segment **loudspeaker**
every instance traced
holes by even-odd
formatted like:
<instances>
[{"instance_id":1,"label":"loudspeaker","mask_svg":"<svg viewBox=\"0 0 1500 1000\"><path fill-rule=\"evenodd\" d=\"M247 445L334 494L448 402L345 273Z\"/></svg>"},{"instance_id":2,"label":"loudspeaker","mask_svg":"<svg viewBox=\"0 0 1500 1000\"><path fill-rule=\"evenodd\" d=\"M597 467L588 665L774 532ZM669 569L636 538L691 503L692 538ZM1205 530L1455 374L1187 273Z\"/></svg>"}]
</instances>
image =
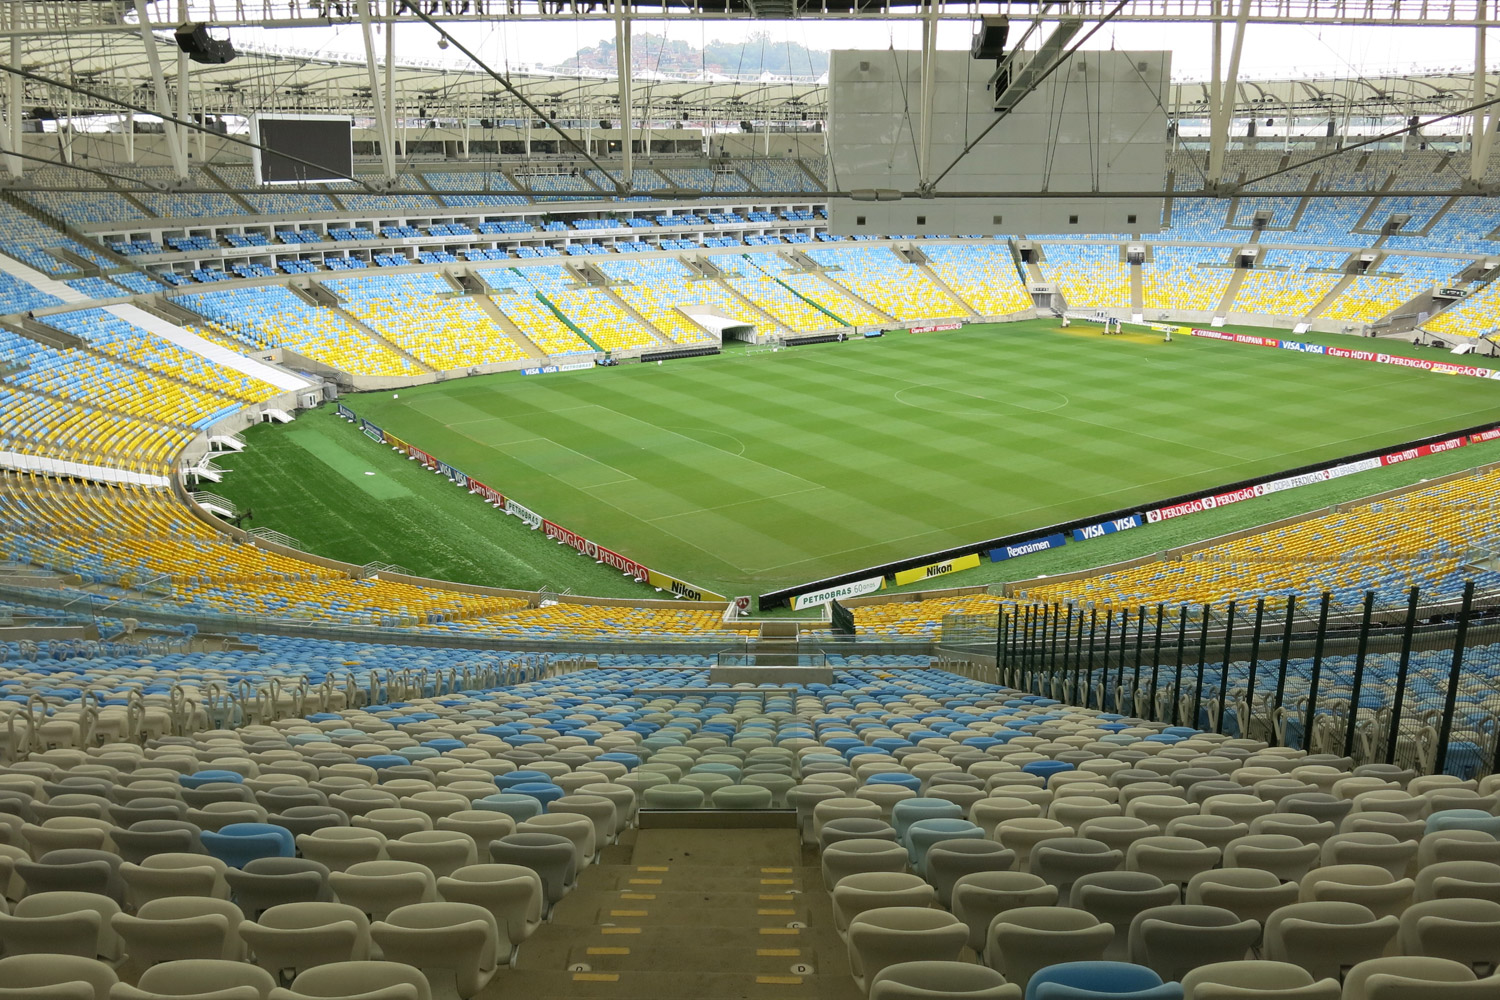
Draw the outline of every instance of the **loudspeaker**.
<instances>
[{"instance_id":1,"label":"loudspeaker","mask_svg":"<svg viewBox=\"0 0 1500 1000\"><path fill-rule=\"evenodd\" d=\"M1008 34L1008 16L984 16L980 22L972 41L971 56L975 59L991 59L998 60L1003 57Z\"/></svg>"},{"instance_id":2,"label":"loudspeaker","mask_svg":"<svg viewBox=\"0 0 1500 1000\"><path fill-rule=\"evenodd\" d=\"M205 64L221 64L228 63L236 57L237 53L228 39L214 39L208 33L208 26L202 23L180 25L176 30L175 38L180 50L188 54L192 61Z\"/></svg>"}]
</instances>

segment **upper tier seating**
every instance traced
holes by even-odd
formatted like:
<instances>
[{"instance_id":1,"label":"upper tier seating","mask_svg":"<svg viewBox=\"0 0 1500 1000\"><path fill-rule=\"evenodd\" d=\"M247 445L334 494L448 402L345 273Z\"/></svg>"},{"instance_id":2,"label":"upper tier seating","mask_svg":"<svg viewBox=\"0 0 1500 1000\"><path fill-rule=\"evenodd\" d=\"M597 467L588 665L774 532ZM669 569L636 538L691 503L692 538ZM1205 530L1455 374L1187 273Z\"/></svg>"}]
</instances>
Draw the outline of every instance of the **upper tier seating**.
<instances>
[{"instance_id":1,"label":"upper tier seating","mask_svg":"<svg viewBox=\"0 0 1500 1000\"><path fill-rule=\"evenodd\" d=\"M347 371L370 374L413 375L422 371L415 363L364 333L333 309L311 305L281 285L260 285L181 295L175 301L225 327L238 331L260 345L283 347Z\"/></svg>"},{"instance_id":2,"label":"upper tier seating","mask_svg":"<svg viewBox=\"0 0 1500 1000\"><path fill-rule=\"evenodd\" d=\"M1342 265L1345 255L1337 252L1319 252L1271 249L1265 252L1257 262L1257 267L1246 274L1236 294L1233 308L1238 311L1267 315L1301 318L1320 302L1343 276L1335 270ZM1311 273L1312 268L1328 269L1335 273Z\"/></svg>"},{"instance_id":3,"label":"upper tier seating","mask_svg":"<svg viewBox=\"0 0 1500 1000\"><path fill-rule=\"evenodd\" d=\"M1070 307L1076 309L1099 308L1128 308L1130 303L1129 265L1122 261L1119 248L1115 246L1101 246L1048 244L1044 250L1045 259L1042 264L1043 273L1054 282Z\"/></svg>"},{"instance_id":4,"label":"upper tier seating","mask_svg":"<svg viewBox=\"0 0 1500 1000\"><path fill-rule=\"evenodd\" d=\"M427 172L422 175L428 186L439 193L439 200L447 207L483 207L527 204L527 199L516 191L515 185L507 175L499 171L474 172L464 171ZM490 191L511 193L482 194L446 194L447 191Z\"/></svg>"},{"instance_id":5,"label":"upper tier seating","mask_svg":"<svg viewBox=\"0 0 1500 1000\"><path fill-rule=\"evenodd\" d=\"M954 245L940 244L924 245L922 249L934 274L981 315L1003 316L1031 309L1033 304L1025 283L1007 246L987 242L975 242Z\"/></svg>"},{"instance_id":6,"label":"upper tier seating","mask_svg":"<svg viewBox=\"0 0 1500 1000\"><path fill-rule=\"evenodd\" d=\"M1144 309L1172 311L1182 310L1213 311L1217 309L1235 272L1224 263L1225 257L1223 249L1211 248L1156 246L1151 262L1143 266L1142 281ZM1108 262L1099 266L1103 275L1110 274Z\"/></svg>"},{"instance_id":7,"label":"upper tier seating","mask_svg":"<svg viewBox=\"0 0 1500 1000\"><path fill-rule=\"evenodd\" d=\"M717 282L709 279L692 280L685 266L673 261L614 260L600 263L599 267L612 281L629 283L616 286L615 291L625 302L678 344L714 340L713 335L681 311L696 306L705 307L720 315L752 324L761 322L754 312Z\"/></svg>"},{"instance_id":8,"label":"upper tier seating","mask_svg":"<svg viewBox=\"0 0 1500 1000\"><path fill-rule=\"evenodd\" d=\"M401 274L329 279L325 286L343 298L346 310L424 363L441 370L470 368L477 365L526 359L527 354L474 300L456 296L453 287L436 274Z\"/></svg>"},{"instance_id":9,"label":"upper tier seating","mask_svg":"<svg viewBox=\"0 0 1500 1000\"><path fill-rule=\"evenodd\" d=\"M893 318L900 320L967 316L967 312L960 303L938 285L919 267L899 259L894 250L884 248L839 247L809 247L806 255L828 270L826 275Z\"/></svg>"}]
</instances>

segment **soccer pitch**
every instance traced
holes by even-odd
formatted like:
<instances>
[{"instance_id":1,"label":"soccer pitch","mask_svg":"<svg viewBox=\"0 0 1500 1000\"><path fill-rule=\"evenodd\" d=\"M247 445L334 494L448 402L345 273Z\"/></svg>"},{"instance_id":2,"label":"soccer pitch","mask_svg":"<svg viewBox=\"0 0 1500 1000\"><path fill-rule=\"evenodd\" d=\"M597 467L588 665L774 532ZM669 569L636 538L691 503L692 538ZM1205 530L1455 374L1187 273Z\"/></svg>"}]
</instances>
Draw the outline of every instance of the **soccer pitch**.
<instances>
[{"instance_id":1,"label":"soccer pitch","mask_svg":"<svg viewBox=\"0 0 1500 1000\"><path fill-rule=\"evenodd\" d=\"M903 558L1103 512L1492 420L1500 411L1500 385L1487 381L1185 338L1166 344L1151 335L1101 336L1098 330L1039 320L784 350L531 377L505 373L347 399L358 414L553 520L634 559L720 593L764 592Z\"/></svg>"}]
</instances>

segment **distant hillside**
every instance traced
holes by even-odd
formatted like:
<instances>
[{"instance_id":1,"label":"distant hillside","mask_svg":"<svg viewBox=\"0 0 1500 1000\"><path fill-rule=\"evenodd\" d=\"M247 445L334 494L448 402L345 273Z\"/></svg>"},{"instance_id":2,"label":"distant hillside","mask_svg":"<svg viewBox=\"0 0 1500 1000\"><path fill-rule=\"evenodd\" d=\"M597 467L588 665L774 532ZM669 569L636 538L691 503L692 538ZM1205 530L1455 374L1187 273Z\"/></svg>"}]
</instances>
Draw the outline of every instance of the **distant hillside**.
<instances>
[{"instance_id":1,"label":"distant hillside","mask_svg":"<svg viewBox=\"0 0 1500 1000\"><path fill-rule=\"evenodd\" d=\"M775 40L765 33L759 33L742 42L711 41L702 49L682 40L666 39L660 34L643 33L635 35L632 54L633 72L659 72L667 75L692 77L702 73L717 75L758 75L768 73L779 76L820 76L828 70L829 55L828 51L810 50L797 43ZM595 72L614 73L616 69L616 46L611 39L582 49L572 58L548 69L558 73Z\"/></svg>"}]
</instances>

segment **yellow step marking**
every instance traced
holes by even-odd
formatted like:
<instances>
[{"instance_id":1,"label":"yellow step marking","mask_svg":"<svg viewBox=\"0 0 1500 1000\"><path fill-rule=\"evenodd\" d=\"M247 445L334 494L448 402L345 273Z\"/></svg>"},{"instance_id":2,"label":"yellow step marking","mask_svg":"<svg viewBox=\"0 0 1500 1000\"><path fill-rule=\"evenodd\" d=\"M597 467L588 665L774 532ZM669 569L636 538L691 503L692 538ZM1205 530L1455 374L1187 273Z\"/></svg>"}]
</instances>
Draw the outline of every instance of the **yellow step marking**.
<instances>
[{"instance_id":1,"label":"yellow step marking","mask_svg":"<svg viewBox=\"0 0 1500 1000\"><path fill-rule=\"evenodd\" d=\"M654 885L658 886L662 884L662 879L629 879L627 884L636 885Z\"/></svg>"},{"instance_id":2,"label":"yellow step marking","mask_svg":"<svg viewBox=\"0 0 1500 1000\"><path fill-rule=\"evenodd\" d=\"M782 894L759 894L757 898L761 901L790 901L794 898L793 894L787 893Z\"/></svg>"},{"instance_id":3,"label":"yellow step marking","mask_svg":"<svg viewBox=\"0 0 1500 1000\"><path fill-rule=\"evenodd\" d=\"M627 947L603 947L595 946L586 949L586 955L629 955L631 950Z\"/></svg>"},{"instance_id":4,"label":"yellow step marking","mask_svg":"<svg viewBox=\"0 0 1500 1000\"><path fill-rule=\"evenodd\" d=\"M766 948L760 948L756 950L757 957L799 957L801 954L801 950L797 948L784 949Z\"/></svg>"},{"instance_id":5,"label":"yellow step marking","mask_svg":"<svg viewBox=\"0 0 1500 1000\"><path fill-rule=\"evenodd\" d=\"M578 982L617 982L619 978L619 974L615 973L593 973L577 972L573 974L573 981Z\"/></svg>"},{"instance_id":6,"label":"yellow step marking","mask_svg":"<svg viewBox=\"0 0 1500 1000\"><path fill-rule=\"evenodd\" d=\"M794 879L764 879L760 879L760 884L764 886L779 885L794 885Z\"/></svg>"},{"instance_id":7,"label":"yellow step marking","mask_svg":"<svg viewBox=\"0 0 1500 1000\"><path fill-rule=\"evenodd\" d=\"M757 910L757 915L764 916L786 916L795 915L796 909L767 909L763 908Z\"/></svg>"},{"instance_id":8,"label":"yellow step marking","mask_svg":"<svg viewBox=\"0 0 1500 1000\"><path fill-rule=\"evenodd\" d=\"M637 927L599 927L601 933L606 935L629 934L640 934L643 928Z\"/></svg>"},{"instance_id":9,"label":"yellow step marking","mask_svg":"<svg viewBox=\"0 0 1500 1000\"><path fill-rule=\"evenodd\" d=\"M653 893L644 893L622 892L620 898L626 900L655 900L658 896Z\"/></svg>"},{"instance_id":10,"label":"yellow step marking","mask_svg":"<svg viewBox=\"0 0 1500 1000\"><path fill-rule=\"evenodd\" d=\"M794 936L800 934L800 928L780 927L764 927L759 929L760 935L790 935Z\"/></svg>"},{"instance_id":11,"label":"yellow step marking","mask_svg":"<svg viewBox=\"0 0 1500 1000\"><path fill-rule=\"evenodd\" d=\"M666 872L670 869L666 866L637 866L637 872Z\"/></svg>"},{"instance_id":12,"label":"yellow step marking","mask_svg":"<svg viewBox=\"0 0 1500 1000\"><path fill-rule=\"evenodd\" d=\"M642 909L636 910L610 910L610 916L621 917L643 917L647 916L649 911Z\"/></svg>"},{"instance_id":13,"label":"yellow step marking","mask_svg":"<svg viewBox=\"0 0 1500 1000\"><path fill-rule=\"evenodd\" d=\"M800 985L803 981L803 977L799 976L772 976L762 975L755 978L756 984L777 985Z\"/></svg>"},{"instance_id":14,"label":"yellow step marking","mask_svg":"<svg viewBox=\"0 0 1500 1000\"><path fill-rule=\"evenodd\" d=\"M767 874L789 874L794 870L789 867L761 867L760 872Z\"/></svg>"}]
</instances>

